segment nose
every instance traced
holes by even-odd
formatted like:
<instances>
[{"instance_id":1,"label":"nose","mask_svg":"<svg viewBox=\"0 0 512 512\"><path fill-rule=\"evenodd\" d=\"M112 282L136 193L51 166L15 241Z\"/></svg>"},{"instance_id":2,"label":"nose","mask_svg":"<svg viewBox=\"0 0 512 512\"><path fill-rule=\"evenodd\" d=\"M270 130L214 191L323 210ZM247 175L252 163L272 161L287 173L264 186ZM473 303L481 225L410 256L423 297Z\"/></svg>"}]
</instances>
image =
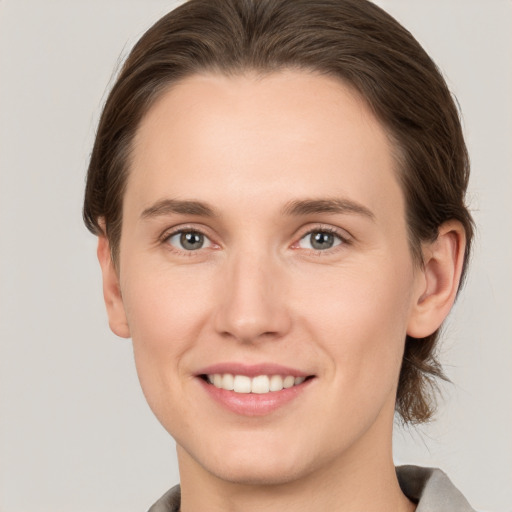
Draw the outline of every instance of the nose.
<instances>
[{"instance_id":1,"label":"nose","mask_svg":"<svg viewBox=\"0 0 512 512\"><path fill-rule=\"evenodd\" d=\"M215 330L223 336L232 338L242 343L252 343L267 339L280 339L291 329L291 315L287 307L286 294L286 279L279 263L274 261L270 258L248 251L226 261L220 285L221 291L218 299L215 317Z\"/></svg>"}]
</instances>

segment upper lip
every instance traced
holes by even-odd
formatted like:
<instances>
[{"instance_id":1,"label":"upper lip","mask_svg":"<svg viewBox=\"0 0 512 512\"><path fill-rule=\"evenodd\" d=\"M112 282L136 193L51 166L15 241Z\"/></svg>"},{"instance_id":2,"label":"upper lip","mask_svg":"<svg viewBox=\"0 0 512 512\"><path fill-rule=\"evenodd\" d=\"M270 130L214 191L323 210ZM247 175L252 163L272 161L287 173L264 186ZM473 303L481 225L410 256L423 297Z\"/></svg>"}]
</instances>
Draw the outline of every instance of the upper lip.
<instances>
[{"instance_id":1,"label":"upper lip","mask_svg":"<svg viewBox=\"0 0 512 512\"><path fill-rule=\"evenodd\" d=\"M250 377L255 377L261 375L277 375L286 376L290 375L296 377L306 377L311 376L311 374L297 369L273 363L269 363L247 364L235 362L222 362L205 367L196 373L199 375L226 374L243 375Z\"/></svg>"}]
</instances>

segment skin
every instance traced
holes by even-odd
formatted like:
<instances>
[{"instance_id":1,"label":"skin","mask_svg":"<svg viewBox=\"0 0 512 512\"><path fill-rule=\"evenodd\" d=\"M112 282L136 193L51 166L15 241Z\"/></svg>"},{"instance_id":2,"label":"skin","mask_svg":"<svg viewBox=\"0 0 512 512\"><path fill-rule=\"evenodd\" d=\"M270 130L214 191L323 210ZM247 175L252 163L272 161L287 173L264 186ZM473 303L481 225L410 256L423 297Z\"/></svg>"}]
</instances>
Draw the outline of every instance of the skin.
<instances>
[{"instance_id":1,"label":"skin","mask_svg":"<svg viewBox=\"0 0 512 512\"><path fill-rule=\"evenodd\" d=\"M414 505L400 492L392 461L391 438L396 390L406 334L422 338L440 326L455 299L465 241L461 226L453 221L442 226L437 242L423 246L425 265L421 268L413 262L408 241L403 197L387 133L357 94L335 79L300 71L284 71L261 77L250 74L233 77L212 74L195 75L173 85L146 114L138 130L124 199L120 259L114 267L106 237L99 238L98 255L103 271L105 298L111 329L120 336L132 337L137 370L143 391L156 417L176 440L182 488L182 511L414 510ZM238 415L210 399L196 373L207 365L233 361L248 364L273 362L300 370L313 377L298 398L263 417ZM350 208L339 211L283 212L293 201L342 199ZM177 213L154 206L168 199L197 201L208 204L216 213L213 217L197 211ZM203 248L186 251L170 233L180 229L197 230L206 236ZM333 230L336 243L331 249L311 249L309 231Z\"/></svg>"}]
</instances>

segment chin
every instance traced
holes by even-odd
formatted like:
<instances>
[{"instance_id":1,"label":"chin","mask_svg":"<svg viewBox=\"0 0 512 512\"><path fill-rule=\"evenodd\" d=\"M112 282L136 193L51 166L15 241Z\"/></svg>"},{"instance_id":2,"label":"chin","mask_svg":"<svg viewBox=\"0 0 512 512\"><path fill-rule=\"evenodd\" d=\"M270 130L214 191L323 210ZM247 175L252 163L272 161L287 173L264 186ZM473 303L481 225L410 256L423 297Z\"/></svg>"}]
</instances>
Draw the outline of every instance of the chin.
<instances>
[{"instance_id":1,"label":"chin","mask_svg":"<svg viewBox=\"0 0 512 512\"><path fill-rule=\"evenodd\" d=\"M224 481L242 485L261 486L280 485L299 480L314 470L322 463L318 460L310 460L310 453L303 443L287 443L282 438L278 443L263 439L247 442L242 445L235 443L227 443L223 445L219 443L210 450L196 455L195 459L207 472Z\"/></svg>"},{"instance_id":2,"label":"chin","mask_svg":"<svg viewBox=\"0 0 512 512\"><path fill-rule=\"evenodd\" d=\"M247 462L243 461L232 464L221 464L214 467L204 467L208 472L220 479L234 484L256 486L283 485L297 480L301 478L303 471L294 465L290 466L279 461L269 461L259 460L259 461Z\"/></svg>"}]
</instances>

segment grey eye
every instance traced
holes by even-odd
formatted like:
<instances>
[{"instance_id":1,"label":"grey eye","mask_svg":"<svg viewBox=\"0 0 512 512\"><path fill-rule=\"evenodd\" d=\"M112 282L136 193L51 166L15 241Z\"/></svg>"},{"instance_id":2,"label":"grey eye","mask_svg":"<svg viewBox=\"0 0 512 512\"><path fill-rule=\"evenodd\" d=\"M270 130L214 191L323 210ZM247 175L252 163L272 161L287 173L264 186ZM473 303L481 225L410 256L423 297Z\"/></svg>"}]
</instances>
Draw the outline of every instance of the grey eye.
<instances>
[{"instance_id":1,"label":"grey eye","mask_svg":"<svg viewBox=\"0 0 512 512\"><path fill-rule=\"evenodd\" d=\"M299 241L299 245L301 248L317 250L325 250L330 249L342 243L342 239L337 235L328 231L317 230L319 231L313 231L307 234Z\"/></svg>"},{"instance_id":2,"label":"grey eye","mask_svg":"<svg viewBox=\"0 0 512 512\"><path fill-rule=\"evenodd\" d=\"M178 249L188 251L193 251L205 248L210 246L211 244L210 240L206 236L199 232L195 231L180 231L168 237L168 243Z\"/></svg>"}]
</instances>

